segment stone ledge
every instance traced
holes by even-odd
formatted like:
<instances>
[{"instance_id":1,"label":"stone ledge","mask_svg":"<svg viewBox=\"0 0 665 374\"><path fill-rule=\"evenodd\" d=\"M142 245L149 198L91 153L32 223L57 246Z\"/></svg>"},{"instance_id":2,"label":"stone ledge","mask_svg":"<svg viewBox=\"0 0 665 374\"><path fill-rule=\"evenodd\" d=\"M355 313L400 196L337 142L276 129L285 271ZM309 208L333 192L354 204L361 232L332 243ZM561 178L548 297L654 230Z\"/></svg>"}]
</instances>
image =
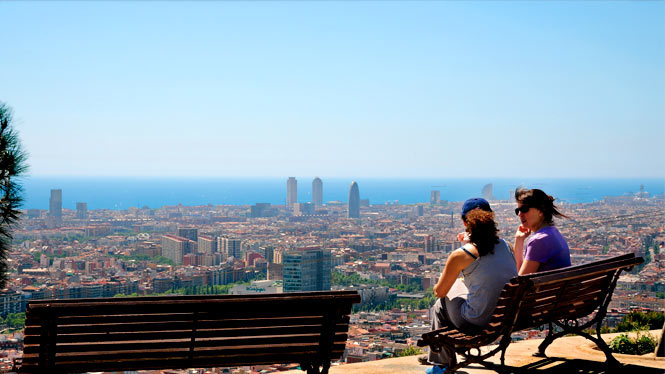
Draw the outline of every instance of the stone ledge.
<instances>
[{"instance_id":1,"label":"stone ledge","mask_svg":"<svg viewBox=\"0 0 665 374\"><path fill-rule=\"evenodd\" d=\"M604 352L594 349L595 344L581 336L570 336L555 340L548 348L546 352L548 357L544 358L532 356L543 339L536 339L514 342L507 348L506 359L507 372L530 372L560 374L576 372L583 368L585 373L601 374L606 372ZM418 355L374 361L335 366L331 367L330 374L423 374L427 366L418 364ZM647 355L639 356L615 354L615 358L626 365L625 373L665 374L665 359ZM458 371L458 373L477 374L485 374L498 373L497 371L489 370L480 365L472 365ZM500 352L488 360L498 365L500 361ZM609 341L618 334L602 334L603 339ZM288 371L291 374L300 374L304 371ZM655 336L661 330L654 330L650 332Z\"/></svg>"}]
</instances>

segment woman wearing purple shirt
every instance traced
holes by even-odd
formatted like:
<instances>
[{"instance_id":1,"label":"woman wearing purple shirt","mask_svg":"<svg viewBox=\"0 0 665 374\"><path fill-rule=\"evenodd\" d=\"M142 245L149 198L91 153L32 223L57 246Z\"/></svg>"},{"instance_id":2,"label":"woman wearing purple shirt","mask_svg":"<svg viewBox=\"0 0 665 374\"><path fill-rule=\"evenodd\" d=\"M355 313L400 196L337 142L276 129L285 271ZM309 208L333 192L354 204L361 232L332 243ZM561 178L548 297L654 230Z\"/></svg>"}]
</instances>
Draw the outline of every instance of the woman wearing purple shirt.
<instances>
[{"instance_id":1,"label":"woman wearing purple shirt","mask_svg":"<svg viewBox=\"0 0 665 374\"><path fill-rule=\"evenodd\" d=\"M518 207L514 210L521 222L515 234L514 253L519 275L523 275L541 271L556 269L571 265L569 248L566 241L554 225L553 216L569 218L561 213L554 204L555 199L539 189L529 189L519 188L514 192Z\"/></svg>"}]
</instances>

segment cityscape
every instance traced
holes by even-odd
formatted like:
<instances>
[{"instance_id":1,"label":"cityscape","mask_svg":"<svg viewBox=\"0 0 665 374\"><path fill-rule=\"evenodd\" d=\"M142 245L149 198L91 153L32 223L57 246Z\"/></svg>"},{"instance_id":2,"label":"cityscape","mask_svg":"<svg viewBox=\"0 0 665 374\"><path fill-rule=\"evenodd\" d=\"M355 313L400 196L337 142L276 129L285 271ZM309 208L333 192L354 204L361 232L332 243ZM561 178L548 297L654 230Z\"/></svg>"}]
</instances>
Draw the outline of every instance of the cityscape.
<instances>
[{"instance_id":1,"label":"cityscape","mask_svg":"<svg viewBox=\"0 0 665 374\"><path fill-rule=\"evenodd\" d=\"M665 146L665 1L332 1L0 1L3 49L0 72L0 374L36 370L84 371L158 369L144 374L264 374L287 371L331 374L394 373L393 363L404 362L400 374L436 374L457 368L447 349L432 360L438 342L459 348L455 339L479 344L466 352L503 352L487 358L526 372L611 372L594 366L595 354L612 364L610 347L628 372L660 373L665 366ZM487 329L472 337L445 309L459 311L463 323L468 305L481 299L485 313L471 318ZM533 359L534 347L555 337L567 354L592 341L597 345L579 356L555 354ZM461 282L475 291L458 309L444 307ZM483 264L494 236L496 222L503 267ZM538 247L559 253L556 263L539 263ZM523 274L551 269L555 272L512 278L512 258ZM474 225L483 238L469 244ZM523 188L541 196L526 202ZM585 329L595 323L594 340Z\"/></svg>"},{"instance_id":2,"label":"cityscape","mask_svg":"<svg viewBox=\"0 0 665 374\"><path fill-rule=\"evenodd\" d=\"M431 288L437 281L448 253L459 247L456 234L464 229L460 218L461 201L445 201L439 190L430 190L430 201L416 204L370 204L369 199L359 199L361 187L355 182L350 182L347 202L321 200L325 181L318 177L303 187L311 190L312 202L298 202L298 179L291 177L286 180L285 204L166 206L156 209L134 207L124 210L87 210L87 202L77 202L75 210L62 209L63 189L51 189L48 210L28 209L14 232L14 242L8 257L11 271L7 287L0 295L0 316L7 319L23 312L28 301L53 298L66 299L176 294L244 294L336 290L357 290L361 296L361 303L355 306L345 352L339 363L363 362L398 356L412 346L422 333L430 330L429 306L433 299ZM557 226L569 242L573 266L630 252L648 259L644 265L620 279L605 321L610 328L632 310L662 310L665 306L665 272L661 268L665 259L665 195L651 195L642 187L638 193L607 197L593 203L565 204L564 211L572 219L557 221ZM487 184L477 193L491 201L502 239L510 240L519 222L513 211L515 202L494 199L492 184ZM21 357L22 336L19 330L6 332L2 339L4 370L10 370L14 359ZM537 329L521 331L513 339L542 338L546 332ZM270 372L288 369L288 365L268 365L252 369Z\"/></svg>"}]
</instances>

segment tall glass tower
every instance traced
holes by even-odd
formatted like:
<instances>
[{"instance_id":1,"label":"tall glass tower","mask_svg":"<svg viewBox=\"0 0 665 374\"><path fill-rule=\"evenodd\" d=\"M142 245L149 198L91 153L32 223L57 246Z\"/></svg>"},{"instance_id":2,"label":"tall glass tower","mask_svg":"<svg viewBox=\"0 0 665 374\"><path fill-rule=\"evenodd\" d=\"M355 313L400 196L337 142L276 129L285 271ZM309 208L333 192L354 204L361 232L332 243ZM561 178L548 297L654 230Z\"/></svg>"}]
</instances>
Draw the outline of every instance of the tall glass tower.
<instances>
[{"instance_id":1,"label":"tall glass tower","mask_svg":"<svg viewBox=\"0 0 665 374\"><path fill-rule=\"evenodd\" d=\"M283 292L320 291L331 290L331 257L330 250L324 249L304 249L306 250L287 251L283 257Z\"/></svg>"},{"instance_id":2,"label":"tall glass tower","mask_svg":"<svg viewBox=\"0 0 665 374\"><path fill-rule=\"evenodd\" d=\"M289 177L287 181L287 198L286 203L287 207L291 207L292 208L297 202L297 181L295 177Z\"/></svg>"},{"instance_id":3,"label":"tall glass tower","mask_svg":"<svg viewBox=\"0 0 665 374\"><path fill-rule=\"evenodd\" d=\"M58 227L62 225L62 189L52 189L50 192L48 221L51 228Z\"/></svg>"},{"instance_id":4,"label":"tall glass tower","mask_svg":"<svg viewBox=\"0 0 665 374\"><path fill-rule=\"evenodd\" d=\"M320 178L317 177L313 179L312 186L312 204L313 204L315 208L321 207L322 205L322 182Z\"/></svg>"},{"instance_id":5,"label":"tall glass tower","mask_svg":"<svg viewBox=\"0 0 665 374\"><path fill-rule=\"evenodd\" d=\"M359 189L357 184L354 180L350 186L349 192L348 203L348 218L359 218L359 210L360 204L359 193Z\"/></svg>"}]
</instances>

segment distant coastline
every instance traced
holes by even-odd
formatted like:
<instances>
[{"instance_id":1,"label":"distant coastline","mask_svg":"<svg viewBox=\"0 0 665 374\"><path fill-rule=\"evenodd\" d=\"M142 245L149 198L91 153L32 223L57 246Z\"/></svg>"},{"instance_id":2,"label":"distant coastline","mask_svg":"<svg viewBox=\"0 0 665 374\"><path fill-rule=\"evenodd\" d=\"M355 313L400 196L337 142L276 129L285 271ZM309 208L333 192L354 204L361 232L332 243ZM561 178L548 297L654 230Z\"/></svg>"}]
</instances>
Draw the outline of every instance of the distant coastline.
<instances>
[{"instance_id":1,"label":"distant coastline","mask_svg":"<svg viewBox=\"0 0 665 374\"><path fill-rule=\"evenodd\" d=\"M63 189L63 208L74 209L76 202L86 202L89 209L126 209L130 207L144 207L157 208L167 205L249 205L259 202L281 205L285 203L287 175L283 178L141 178L121 177L117 178L103 177L30 177L23 180L25 202L23 209L48 209L50 189ZM430 198L430 191L439 190L441 200L460 201L473 196L480 196L482 188L488 183L492 183L494 197L499 200L508 200L511 190L521 185L532 188L541 188L564 203L588 203L600 200L606 196L617 196L639 192L641 184L651 196L665 193L665 179L652 178L610 179L568 179L466 178L461 179L449 178L406 179L386 178L327 178L320 176L323 181L323 201L347 201L349 185L353 179L358 183L361 199L369 199L371 204L399 203L403 204L426 203ZM298 181L298 202L311 202L311 185L313 177L296 177Z\"/></svg>"}]
</instances>

